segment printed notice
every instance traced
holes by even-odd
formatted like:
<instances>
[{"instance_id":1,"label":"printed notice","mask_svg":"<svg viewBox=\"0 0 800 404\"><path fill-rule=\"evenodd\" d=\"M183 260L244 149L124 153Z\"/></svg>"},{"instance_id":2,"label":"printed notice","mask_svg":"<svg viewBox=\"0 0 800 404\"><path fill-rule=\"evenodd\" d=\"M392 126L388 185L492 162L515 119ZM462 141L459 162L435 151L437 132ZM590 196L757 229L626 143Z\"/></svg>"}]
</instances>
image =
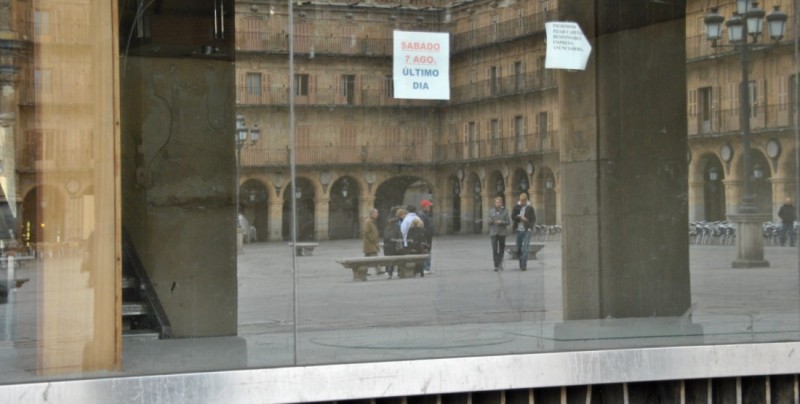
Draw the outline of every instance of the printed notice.
<instances>
[{"instance_id":1,"label":"printed notice","mask_svg":"<svg viewBox=\"0 0 800 404\"><path fill-rule=\"evenodd\" d=\"M393 46L393 74L394 98L403 99L426 99L449 100L450 96L449 69L449 33L440 33L401 31L395 30Z\"/></svg>"},{"instance_id":2,"label":"printed notice","mask_svg":"<svg viewBox=\"0 0 800 404\"><path fill-rule=\"evenodd\" d=\"M585 70L586 65L592 49L590 44L584 35L578 24L574 22L545 22L547 42L545 68L556 69Z\"/></svg>"}]
</instances>

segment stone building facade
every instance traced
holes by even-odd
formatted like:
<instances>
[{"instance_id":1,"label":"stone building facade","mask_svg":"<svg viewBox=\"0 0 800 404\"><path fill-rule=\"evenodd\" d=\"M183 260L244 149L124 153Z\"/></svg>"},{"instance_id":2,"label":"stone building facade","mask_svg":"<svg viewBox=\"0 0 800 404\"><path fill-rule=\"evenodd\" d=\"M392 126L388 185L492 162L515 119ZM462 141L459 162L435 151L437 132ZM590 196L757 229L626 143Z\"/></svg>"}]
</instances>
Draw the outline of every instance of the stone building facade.
<instances>
[{"instance_id":1,"label":"stone building facade","mask_svg":"<svg viewBox=\"0 0 800 404\"><path fill-rule=\"evenodd\" d=\"M560 225L559 127L558 86L554 72L544 69L545 47L544 22L556 19L556 1L476 1L453 5L434 2L406 2L394 7L377 1L354 4L304 3L295 9L295 69L296 134L300 221L298 237L319 239L357 237L358 223L373 205L383 210L422 196L381 196L384 189L424 182L422 193L436 201L436 231L443 233L485 232L484 214L494 194L514 201L519 190L529 190L541 224ZM237 107L248 123L262 129L261 141L242 150L242 202L245 213L258 228L261 241L288 238L287 194L289 126L287 10L281 3L237 2ZM710 10L704 2L687 2L687 99L690 220L724 221L741 199L742 176L741 145L737 93L741 74L737 54L729 49L711 48L702 19ZM795 102L792 47L793 29L790 22L786 36L775 47L754 53L751 71L752 105L754 188L761 211L774 214L785 198L795 196L793 106ZM448 102L392 99L392 30L451 32L451 98ZM729 15L735 4L720 4L719 13ZM342 187L354 187L347 198L341 196ZM791 3L779 5L792 16Z\"/></svg>"},{"instance_id":2,"label":"stone building facade","mask_svg":"<svg viewBox=\"0 0 800 404\"><path fill-rule=\"evenodd\" d=\"M355 5L302 4L296 8L294 85L296 112L298 238L321 239L357 237L358 224L374 205L386 216L392 206L419 202L424 197L435 202L435 226L440 233L485 233L485 213L496 195L515 202L519 191L530 191L542 224L558 224L558 155L557 88L554 75L544 69L544 22L556 17L550 2L474 2L456 6L435 2L413 2L394 7L377 2ZM242 151L241 199L244 212L257 227L260 240L276 240L288 237L289 169L288 70L287 11L283 4L264 2L238 2L237 11L237 99L238 110L250 128L258 127L262 135L258 143L245 145ZM392 77L392 30L451 32L451 100L439 101L393 99Z\"/></svg>"}]
</instances>

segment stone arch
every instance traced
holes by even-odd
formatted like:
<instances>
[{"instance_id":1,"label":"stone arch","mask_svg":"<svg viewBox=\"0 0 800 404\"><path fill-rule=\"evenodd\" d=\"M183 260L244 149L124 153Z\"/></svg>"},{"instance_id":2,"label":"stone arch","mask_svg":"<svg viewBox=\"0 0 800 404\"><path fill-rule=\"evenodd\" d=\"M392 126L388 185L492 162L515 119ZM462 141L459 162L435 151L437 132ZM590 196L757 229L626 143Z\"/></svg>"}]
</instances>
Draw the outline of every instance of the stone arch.
<instances>
[{"instance_id":1,"label":"stone arch","mask_svg":"<svg viewBox=\"0 0 800 404\"><path fill-rule=\"evenodd\" d=\"M703 184L702 202L703 210L703 220L708 221L719 221L726 220L727 214L724 181L726 177L723 163L716 153L709 152L700 156L695 166L697 173L692 174L700 178Z\"/></svg>"},{"instance_id":2,"label":"stone arch","mask_svg":"<svg viewBox=\"0 0 800 404\"><path fill-rule=\"evenodd\" d=\"M380 182L376 188L374 207L380 211L379 226L382 232L386 222L394 207L413 205L417 208L421 199L432 199L432 193L431 192L432 188L431 182L421 176L405 175L400 175L387 178ZM427 189L426 193L423 188Z\"/></svg>"},{"instance_id":3,"label":"stone arch","mask_svg":"<svg viewBox=\"0 0 800 404\"><path fill-rule=\"evenodd\" d=\"M57 186L38 183L34 186L29 188L22 198L22 211L17 213L21 219L18 237L27 245L33 245L37 243L63 241L65 229L66 195Z\"/></svg>"},{"instance_id":4,"label":"stone arch","mask_svg":"<svg viewBox=\"0 0 800 404\"><path fill-rule=\"evenodd\" d=\"M487 190L493 201L495 197L501 197L505 201L506 198L505 193L507 186L503 175L500 170L495 170L490 173L489 172L488 181L486 185L488 188Z\"/></svg>"},{"instance_id":5,"label":"stone arch","mask_svg":"<svg viewBox=\"0 0 800 404\"><path fill-rule=\"evenodd\" d=\"M291 197L295 198L297 205L297 240L311 240L315 239L315 200L321 191L316 182L304 176L296 176L296 191L295 195L291 195L291 182L285 186L282 193L283 197L283 216L282 237L286 240L291 239Z\"/></svg>"},{"instance_id":6,"label":"stone arch","mask_svg":"<svg viewBox=\"0 0 800 404\"><path fill-rule=\"evenodd\" d=\"M512 178L512 189L510 190L512 195L515 196L519 195L520 192L524 191L530 193L531 186L529 182L528 175L523 168L519 168L513 171ZM536 171L533 172L536 173Z\"/></svg>"},{"instance_id":7,"label":"stone arch","mask_svg":"<svg viewBox=\"0 0 800 404\"><path fill-rule=\"evenodd\" d=\"M265 241L268 239L269 225L269 218L270 186L263 182L262 178L249 178L240 185L240 211L248 221L250 225L256 228L255 237L256 241ZM246 238L245 242L251 241Z\"/></svg>"}]
</instances>

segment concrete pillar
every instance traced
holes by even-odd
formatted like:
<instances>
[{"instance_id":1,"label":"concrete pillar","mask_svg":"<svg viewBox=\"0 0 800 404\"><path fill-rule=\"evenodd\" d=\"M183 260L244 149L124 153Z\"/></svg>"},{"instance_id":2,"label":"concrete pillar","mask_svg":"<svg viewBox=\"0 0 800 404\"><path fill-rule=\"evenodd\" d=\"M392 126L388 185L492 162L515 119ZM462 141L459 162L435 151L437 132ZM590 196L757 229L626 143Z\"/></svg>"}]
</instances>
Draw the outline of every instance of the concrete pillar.
<instances>
[{"instance_id":1,"label":"concrete pillar","mask_svg":"<svg viewBox=\"0 0 800 404\"><path fill-rule=\"evenodd\" d=\"M327 240L329 232L329 211L330 197L326 196L321 196L314 199L315 207L315 211L314 215L315 223L314 227L315 231L315 240Z\"/></svg>"},{"instance_id":2,"label":"concrete pillar","mask_svg":"<svg viewBox=\"0 0 800 404\"><path fill-rule=\"evenodd\" d=\"M235 97L234 67L231 61L159 57L154 58L129 56L126 60L122 82L121 97L123 176L131 180L122 182L123 224L128 229L157 294L169 318L174 337L199 337L237 334L237 314L236 213L234 197L236 190L236 151L234 143Z\"/></svg>"},{"instance_id":3,"label":"concrete pillar","mask_svg":"<svg viewBox=\"0 0 800 404\"><path fill-rule=\"evenodd\" d=\"M688 247L686 95L685 58L685 12L683 3L630 3L607 0L588 2L581 0L559 1L560 20L578 22L594 47L586 71L559 71L559 89L561 172L563 198L563 308L565 320L643 317L679 316L688 310L691 304Z\"/></svg>"},{"instance_id":4,"label":"concrete pillar","mask_svg":"<svg viewBox=\"0 0 800 404\"><path fill-rule=\"evenodd\" d=\"M269 230L268 241L282 241L283 212L283 198L277 197L274 199L270 199L269 204Z\"/></svg>"}]
</instances>

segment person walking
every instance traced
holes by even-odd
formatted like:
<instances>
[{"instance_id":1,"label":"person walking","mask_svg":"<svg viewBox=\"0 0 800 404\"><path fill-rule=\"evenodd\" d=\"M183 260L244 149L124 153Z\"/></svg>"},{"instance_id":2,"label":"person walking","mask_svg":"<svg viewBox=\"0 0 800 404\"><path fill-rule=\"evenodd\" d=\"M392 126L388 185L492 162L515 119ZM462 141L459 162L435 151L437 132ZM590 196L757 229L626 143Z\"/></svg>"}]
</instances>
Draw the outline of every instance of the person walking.
<instances>
[{"instance_id":1,"label":"person walking","mask_svg":"<svg viewBox=\"0 0 800 404\"><path fill-rule=\"evenodd\" d=\"M378 227L376 222L379 216L379 211L376 209L371 209L369 216L364 222L362 230L363 240L363 251L366 257L376 256L380 250L380 236ZM381 272L378 266L376 269L376 274L380 274Z\"/></svg>"},{"instance_id":2,"label":"person walking","mask_svg":"<svg viewBox=\"0 0 800 404\"><path fill-rule=\"evenodd\" d=\"M795 246L796 236L794 228L794 223L796 219L796 209L791 202L791 198L786 198L784 204L779 208L778 215L782 223L782 226L780 232L780 245L784 247L788 233L788 235L790 246Z\"/></svg>"},{"instance_id":3,"label":"person walking","mask_svg":"<svg viewBox=\"0 0 800 404\"><path fill-rule=\"evenodd\" d=\"M503 203L503 198L497 196L494 201L494 205L489 211L489 232L493 255L494 271L502 271L503 267L502 263L505 247L505 243L507 232L507 228L510 223L509 214Z\"/></svg>"},{"instance_id":4,"label":"person walking","mask_svg":"<svg viewBox=\"0 0 800 404\"><path fill-rule=\"evenodd\" d=\"M429 199L423 199L420 203L420 211L417 216L423 221L426 241L429 251L432 250L433 224L432 215L432 208L434 204ZM430 256L423 262L423 270L425 274L431 274L431 258Z\"/></svg>"},{"instance_id":5,"label":"person walking","mask_svg":"<svg viewBox=\"0 0 800 404\"><path fill-rule=\"evenodd\" d=\"M519 196L519 201L514 207L512 213L513 228L516 230L516 247L518 254L520 270L527 271L527 265L529 245L533 227L536 220L534 209L531 205L528 199L528 194L522 191Z\"/></svg>"}]
</instances>

